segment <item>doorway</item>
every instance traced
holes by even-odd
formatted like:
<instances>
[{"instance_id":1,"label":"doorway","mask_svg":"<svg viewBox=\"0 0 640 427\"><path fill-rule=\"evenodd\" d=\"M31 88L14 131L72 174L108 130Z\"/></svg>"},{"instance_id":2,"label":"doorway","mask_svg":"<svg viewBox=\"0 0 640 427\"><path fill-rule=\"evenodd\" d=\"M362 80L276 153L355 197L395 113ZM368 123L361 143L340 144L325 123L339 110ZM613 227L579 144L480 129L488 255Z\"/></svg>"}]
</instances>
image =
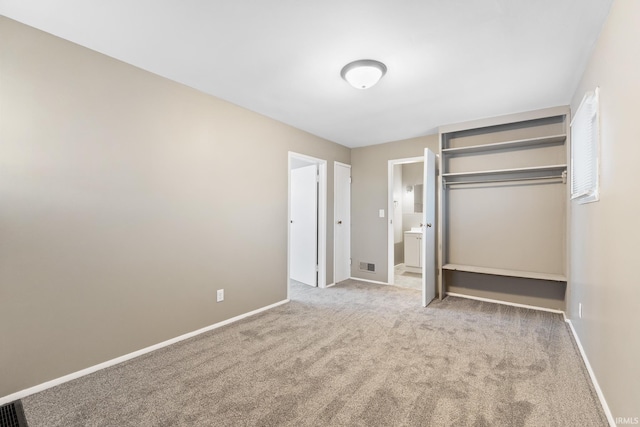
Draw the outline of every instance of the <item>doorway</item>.
<instances>
[{"instance_id":1,"label":"doorway","mask_svg":"<svg viewBox=\"0 0 640 427\"><path fill-rule=\"evenodd\" d=\"M292 281L315 287L326 287L326 161L298 153L288 152L288 265L287 269L288 285L288 291Z\"/></svg>"},{"instance_id":2,"label":"doorway","mask_svg":"<svg viewBox=\"0 0 640 427\"><path fill-rule=\"evenodd\" d=\"M392 262L390 266L389 283L404 287L420 290L422 286L422 268L421 257L422 219L423 205L422 201L424 166L424 157L416 157L390 161L392 206L389 207L390 225L393 232L393 237L390 256Z\"/></svg>"},{"instance_id":3,"label":"doorway","mask_svg":"<svg viewBox=\"0 0 640 427\"><path fill-rule=\"evenodd\" d=\"M389 214L388 229L388 284L421 290L423 307L427 305L435 296L435 211L436 173L435 154L426 148L424 156L392 160L388 161L388 210Z\"/></svg>"}]
</instances>

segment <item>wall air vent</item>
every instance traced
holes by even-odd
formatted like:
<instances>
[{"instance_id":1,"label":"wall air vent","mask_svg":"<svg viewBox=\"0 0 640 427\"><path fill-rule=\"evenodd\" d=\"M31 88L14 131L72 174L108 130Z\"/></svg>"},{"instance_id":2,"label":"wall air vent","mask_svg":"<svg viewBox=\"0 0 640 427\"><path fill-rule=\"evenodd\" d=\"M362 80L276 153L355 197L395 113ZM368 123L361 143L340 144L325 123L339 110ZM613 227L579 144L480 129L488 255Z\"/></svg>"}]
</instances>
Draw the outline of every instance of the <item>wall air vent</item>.
<instances>
[{"instance_id":1,"label":"wall air vent","mask_svg":"<svg viewBox=\"0 0 640 427\"><path fill-rule=\"evenodd\" d=\"M359 267L360 271L364 271L375 272L375 264L371 263L360 262L359 265Z\"/></svg>"},{"instance_id":2,"label":"wall air vent","mask_svg":"<svg viewBox=\"0 0 640 427\"><path fill-rule=\"evenodd\" d=\"M0 407L0 427L27 427L27 424L22 405L20 401L16 401L7 404Z\"/></svg>"}]
</instances>

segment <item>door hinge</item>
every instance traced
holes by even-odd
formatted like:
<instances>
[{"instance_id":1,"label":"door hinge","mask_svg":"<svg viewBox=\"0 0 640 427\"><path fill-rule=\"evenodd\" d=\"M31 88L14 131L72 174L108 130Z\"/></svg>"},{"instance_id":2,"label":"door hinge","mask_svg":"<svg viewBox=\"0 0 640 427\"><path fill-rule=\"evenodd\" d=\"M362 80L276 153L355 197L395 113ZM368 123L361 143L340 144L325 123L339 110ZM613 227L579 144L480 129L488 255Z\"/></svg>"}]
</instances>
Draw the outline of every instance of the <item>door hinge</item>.
<instances>
[{"instance_id":1,"label":"door hinge","mask_svg":"<svg viewBox=\"0 0 640 427\"><path fill-rule=\"evenodd\" d=\"M352 178L350 175L349 179L349 183L352 184Z\"/></svg>"},{"instance_id":2,"label":"door hinge","mask_svg":"<svg viewBox=\"0 0 640 427\"><path fill-rule=\"evenodd\" d=\"M317 264L315 268L316 272L319 272L319 267Z\"/></svg>"},{"instance_id":3,"label":"door hinge","mask_svg":"<svg viewBox=\"0 0 640 427\"><path fill-rule=\"evenodd\" d=\"M352 264L352 258L350 258L350 267Z\"/></svg>"}]
</instances>

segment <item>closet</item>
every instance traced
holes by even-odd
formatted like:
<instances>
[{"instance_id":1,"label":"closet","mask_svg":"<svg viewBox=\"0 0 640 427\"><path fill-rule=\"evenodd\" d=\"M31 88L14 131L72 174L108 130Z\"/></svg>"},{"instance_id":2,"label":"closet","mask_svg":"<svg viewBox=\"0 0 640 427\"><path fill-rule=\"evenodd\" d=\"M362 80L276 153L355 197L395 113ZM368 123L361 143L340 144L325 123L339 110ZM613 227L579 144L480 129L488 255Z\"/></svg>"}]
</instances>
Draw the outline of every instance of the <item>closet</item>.
<instances>
[{"instance_id":1,"label":"closet","mask_svg":"<svg viewBox=\"0 0 640 427\"><path fill-rule=\"evenodd\" d=\"M440 274L437 279L440 299L454 288L456 293L466 293L465 283L491 283L492 276L501 289L474 289L468 296L483 296L536 305L552 294L551 308L559 308L564 305L564 294L566 287L568 186L567 181L567 159L570 110L566 106L440 127L439 217L438 226Z\"/></svg>"}]
</instances>

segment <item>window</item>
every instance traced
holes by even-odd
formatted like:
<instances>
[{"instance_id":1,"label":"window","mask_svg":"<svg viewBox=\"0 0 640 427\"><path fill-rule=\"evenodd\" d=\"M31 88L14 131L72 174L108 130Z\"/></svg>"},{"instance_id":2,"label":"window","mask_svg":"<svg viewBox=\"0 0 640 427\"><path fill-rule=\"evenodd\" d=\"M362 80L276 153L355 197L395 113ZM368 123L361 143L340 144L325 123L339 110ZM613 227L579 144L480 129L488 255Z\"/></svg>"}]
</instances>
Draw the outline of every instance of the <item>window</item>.
<instances>
[{"instance_id":1,"label":"window","mask_svg":"<svg viewBox=\"0 0 640 427\"><path fill-rule=\"evenodd\" d=\"M580 203L586 203L598 201L599 197L599 178L598 174L599 164L599 89L596 87L595 91L586 93L571 122L571 199L576 200Z\"/></svg>"}]
</instances>

